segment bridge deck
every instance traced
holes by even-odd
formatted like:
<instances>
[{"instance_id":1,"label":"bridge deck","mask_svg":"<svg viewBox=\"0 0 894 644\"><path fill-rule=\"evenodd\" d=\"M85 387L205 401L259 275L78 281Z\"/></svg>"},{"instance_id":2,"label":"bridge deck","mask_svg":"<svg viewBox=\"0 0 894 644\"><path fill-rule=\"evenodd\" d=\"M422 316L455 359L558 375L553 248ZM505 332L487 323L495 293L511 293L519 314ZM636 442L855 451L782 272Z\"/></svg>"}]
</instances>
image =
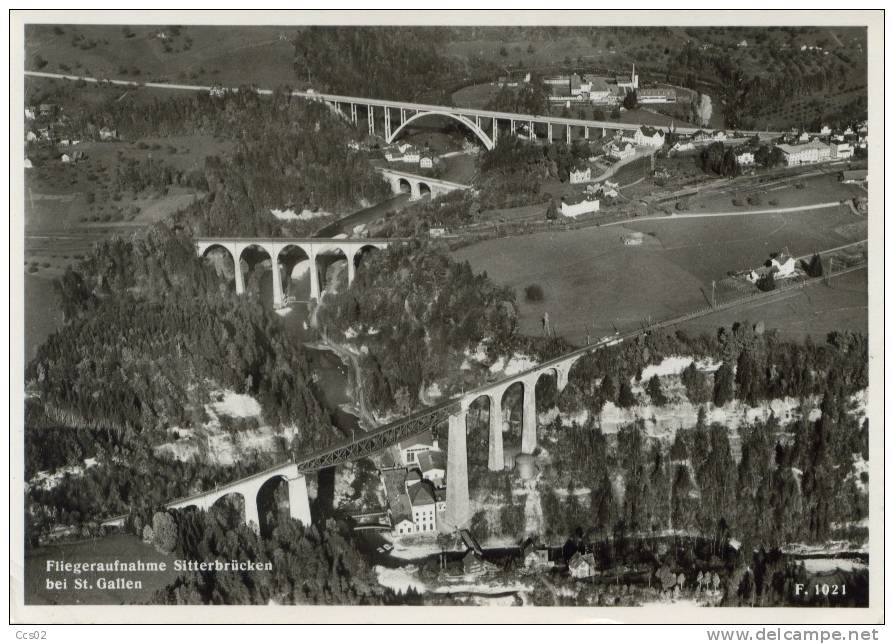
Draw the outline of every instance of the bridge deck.
<instances>
[{"instance_id":1,"label":"bridge deck","mask_svg":"<svg viewBox=\"0 0 894 644\"><path fill-rule=\"evenodd\" d=\"M394 169L389 167L377 167L377 171L383 174L389 174L399 177L403 177L421 181L427 183L438 185L449 186L460 188L472 188L469 185L443 179L435 178Z\"/></svg>"},{"instance_id":2,"label":"bridge deck","mask_svg":"<svg viewBox=\"0 0 894 644\"><path fill-rule=\"evenodd\" d=\"M410 238L321 238L265 237L209 237L203 236L195 238L195 242L208 243L296 243L319 244L332 243L352 245L385 244L396 242L403 242L410 241Z\"/></svg>"},{"instance_id":3,"label":"bridge deck","mask_svg":"<svg viewBox=\"0 0 894 644\"><path fill-rule=\"evenodd\" d=\"M603 128L614 130L635 130L645 124L637 123L623 123L616 121L601 121L556 117L548 115L535 115L501 112L481 109L434 105L382 99L377 99L328 94L294 90L290 95L307 99L375 106L426 112L447 112L468 117L496 118L501 120L532 121L539 123L551 123L555 125L568 125L580 127ZM31 71L24 71L25 76L50 78L108 84L123 86L210 92L214 88L210 86L169 83L145 82L106 78L100 79L94 77ZM778 136L785 132L773 131L739 130L745 136L759 135ZM677 127L676 132L683 134L693 133L701 129L692 127ZM263 95L272 95L273 90L255 88L256 93ZM239 88L222 88L237 92ZM812 136L819 132L810 132Z\"/></svg>"}]
</instances>

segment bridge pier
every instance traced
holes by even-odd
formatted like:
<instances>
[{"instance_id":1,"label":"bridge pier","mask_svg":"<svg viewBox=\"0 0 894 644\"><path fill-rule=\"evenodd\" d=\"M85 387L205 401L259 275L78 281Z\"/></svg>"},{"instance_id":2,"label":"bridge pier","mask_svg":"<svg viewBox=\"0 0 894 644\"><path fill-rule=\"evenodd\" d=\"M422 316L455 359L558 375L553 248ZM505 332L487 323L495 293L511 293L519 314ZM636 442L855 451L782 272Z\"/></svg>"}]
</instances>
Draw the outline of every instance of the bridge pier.
<instances>
[{"instance_id":1,"label":"bridge pier","mask_svg":"<svg viewBox=\"0 0 894 644\"><path fill-rule=\"evenodd\" d=\"M356 126L358 122L357 109L357 105L354 103L350 103L350 114L351 122Z\"/></svg>"},{"instance_id":2,"label":"bridge pier","mask_svg":"<svg viewBox=\"0 0 894 644\"><path fill-rule=\"evenodd\" d=\"M384 109L384 129L386 141L391 139L391 117L390 108L386 107Z\"/></svg>"},{"instance_id":3,"label":"bridge pier","mask_svg":"<svg viewBox=\"0 0 894 644\"><path fill-rule=\"evenodd\" d=\"M236 291L237 295L241 295L245 293L245 284L241 266L240 255L238 252L234 254L234 274Z\"/></svg>"},{"instance_id":4,"label":"bridge pier","mask_svg":"<svg viewBox=\"0 0 894 644\"><path fill-rule=\"evenodd\" d=\"M300 520L305 527L311 526L311 515L305 475L299 474L295 479L288 479L289 501L290 516L295 519Z\"/></svg>"},{"instance_id":5,"label":"bridge pier","mask_svg":"<svg viewBox=\"0 0 894 644\"><path fill-rule=\"evenodd\" d=\"M355 280L356 267L355 264L356 250L351 250L347 248L343 249L347 260L347 282L349 288Z\"/></svg>"},{"instance_id":6,"label":"bridge pier","mask_svg":"<svg viewBox=\"0 0 894 644\"><path fill-rule=\"evenodd\" d=\"M260 521L256 495L244 495L244 503L245 523L252 528L255 532L260 532Z\"/></svg>"},{"instance_id":7,"label":"bridge pier","mask_svg":"<svg viewBox=\"0 0 894 644\"><path fill-rule=\"evenodd\" d=\"M584 126L584 140L589 140L589 127Z\"/></svg>"},{"instance_id":8,"label":"bridge pier","mask_svg":"<svg viewBox=\"0 0 894 644\"><path fill-rule=\"evenodd\" d=\"M572 138L571 125L566 125L565 130L566 128L566 143L570 145L571 143Z\"/></svg>"},{"instance_id":9,"label":"bridge pier","mask_svg":"<svg viewBox=\"0 0 894 644\"><path fill-rule=\"evenodd\" d=\"M283 304L283 292L281 268L278 259L278 253L272 258L271 267L273 286L272 294L273 296L273 304L274 308L281 308Z\"/></svg>"},{"instance_id":10,"label":"bridge pier","mask_svg":"<svg viewBox=\"0 0 894 644\"><path fill-rule=\"evenodd\" d=\"M467 527L471 518L468 487L468 470L466 444L466 433L467 407L463 405L460 412L449 416L448 423L447 487L447 500L446 521L449 528L454 529Z\"/></svg>"},{"instance_id":11,"label":"bridge pier","mask_svg":"<svg viewBox=\"0 0 894 644\"><path fill-rule=\"evenodd\" d=\"M547 141L552 144L553 136L553 128L552 123L547 123Z\"/></svg>"},{"instance_id":12,"label":"bridge pier","mask_svg":"<svg viewBox=\"0 0 894 644\"><path fill-rule=\"evenodd\" d=\"M492 141L496 146L498 135L498 120L494 117L492 120Z\"/></svg>"},{"instance_id":13,"label":"bridge pier","mask_svg":"<svg viewBox=\"0 0 894 644\"><path fill-rule=\"evenodd\" d=\"M310 265L310 299L318 302L320 298L320 284L316 253L314 252L309 253Z\"/></svg>"},{"instance_id":14,"label":"bridge pier","mask_svg":"<svg viewBox=\"0 0 894 644\"><path fill-rule=\"evenodd\" d=\"M529 137L531 141L535 141L537 137L535 129L535 125L533 121L529 121L528 125L529 129Z\"/></svg>"},{"instance_id":15,"label":"bridge pier","mask_svg":"<svg viewBox=\"0 0 894 644\"><path fill-rule=\"evenodd\" d=\"M411 194L410 201L415 201L421 199L421 194L419 184L419 182L412 181L410 182L411 188Z\"/></svg>"},{"instance_id":16,"label":"bridge pier","mask_svg":"<svg viewBox=\"0 0 894 644\"><path fill-rule=\"evenodd\" d=\"M492 471L500 471L504 469L503 439L503 421L500 395L490 395L489 437L488 462L488 469Z\"/></svg>"},{"instance_id":17,"label":"bridge pier","mask_svg":"<svg viewBox=\"0 0 894 644\"><path fill-rule=\"evenodd\" d=\"M529 454L533 453L537 445L537 438L536 434L537 426L536 397L535 399L536 379L524 381L524 390L521 452Z\"/></svg>"},{"instance_id":18,"label":"bridge pier","mask_svg":"<svg viewBox=\"0 0 894 644\"><path fill-rule=\"evenodd\" d=\"M368 122L369 136L375 136L374 115L374 109L372 105L367 105L367 112Z\"/></svg>"}]
</instances>

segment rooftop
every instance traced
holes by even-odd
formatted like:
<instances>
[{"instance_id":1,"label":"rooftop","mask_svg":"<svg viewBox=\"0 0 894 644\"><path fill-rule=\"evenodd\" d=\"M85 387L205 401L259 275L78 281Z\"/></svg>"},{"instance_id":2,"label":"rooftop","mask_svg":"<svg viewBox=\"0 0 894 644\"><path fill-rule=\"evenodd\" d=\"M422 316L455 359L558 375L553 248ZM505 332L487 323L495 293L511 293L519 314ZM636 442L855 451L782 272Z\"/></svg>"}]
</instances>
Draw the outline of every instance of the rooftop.
<instances>
[{"instance_id":1,"label":"rooftop","mask_svg":"<svg viewBox=\"0 0 894 644\"><path fill-rule=\"evenodd\" d=\"M429 450L431 451L424 452L418 456L418 461L420 468L423 472L435 469L446 470L446 456L443 451L439 451Z\"/></svg>"}]
</instances>

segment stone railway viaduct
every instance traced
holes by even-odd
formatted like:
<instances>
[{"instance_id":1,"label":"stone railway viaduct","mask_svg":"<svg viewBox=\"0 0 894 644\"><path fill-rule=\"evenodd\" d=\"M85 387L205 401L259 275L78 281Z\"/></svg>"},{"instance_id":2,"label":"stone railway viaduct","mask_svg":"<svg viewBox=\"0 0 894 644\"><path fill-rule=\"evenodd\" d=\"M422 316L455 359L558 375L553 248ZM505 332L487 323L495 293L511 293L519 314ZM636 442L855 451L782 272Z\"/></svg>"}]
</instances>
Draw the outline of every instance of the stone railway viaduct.
<instances>
[{"instance_id":1,"label":"stone railway viaduct","mask_svg":"<svg viewBox=\"0 0 894 644\"><path fill-rule=\"evenodd\" d=\"M348 284L353 283L362 253L371 249L383 249L396 240L386 239L335 239L313 238L221 238L209 237L198 239L196 245L199 256L204 257L213 249L224 249L234 261L234 275L237 295L245 292L245 277L241 266L243 261L252 269L251 260L260 261L256 256L264 252L277 270L272 270L274 306L278 308L284 305L283 274L288 278L295 265L301 261L310 260L310 298L319 301L325 289L324 272L326 260L347 259ZM254 250L256 257L251 258L246 254L246 250Z\"/></svg>"},{"instance_id":2,"label":"stone railway viaduct","mask_svg":"<svg viewBox=\"0 0 894 644\"><path fill-rule=\"evenodd\" d=\"M431 178L388 168L379 168L378 170L385 180L389 182L393 194L402 194L404 185L408 186L412 202L421 198L423 188L427 189L432 199L438 196L457 190L470 190L472 186L440 179Z\"/></svg>"}]
</instances>

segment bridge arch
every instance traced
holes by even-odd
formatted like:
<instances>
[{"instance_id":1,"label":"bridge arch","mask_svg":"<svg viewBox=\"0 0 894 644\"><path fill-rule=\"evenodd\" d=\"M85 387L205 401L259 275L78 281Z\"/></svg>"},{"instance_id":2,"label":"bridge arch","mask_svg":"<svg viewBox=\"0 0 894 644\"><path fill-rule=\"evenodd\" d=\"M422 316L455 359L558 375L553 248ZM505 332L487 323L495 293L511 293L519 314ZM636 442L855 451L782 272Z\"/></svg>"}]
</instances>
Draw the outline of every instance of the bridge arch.
<instances>
[{"instance_id":1,"label":"bridge arch","mask_svg":"<svg viewBox=\"0 0 894 644\"><path fill-rule=\"evenodd\" d=\"M264 274L266 274L266 263L269 262L271 271L275 270L276 252L262 244L256 243L244 244L238 251L237 268L241 276L241 281L245 284L246 290L254 290L263 297L266 293ZM277 301L275 289L271 293L273 301ZM258 267L264 267L259 275Z\"/></svg>"},{"instance_id":2,"label":"bridge arch","mask_svg":"<svg viewBox=\"0 0 894 644\"><path fill-rule=\"evenodd\" d=\"M282 290L282 301L286 304L293 301L308 301L313 298L310 280L313 262L313 254L302 245L294 243L287 243L280 248L275 261L276 266L281 272L280 286ZM307 281L307 287L303 283Z\"/></svg>"},{"instance_id":3,"label":"bridge arch","mask_svg":"<svg viewBox=\"0 0 894 644\"><path fill-rule=\"evenodd\" d=\"M344 272L346 287L352 281L353 271L352 257L353 253L348 249L334 244L318 248L314 254L313 269L317 271L320 294L324 293L335 285L336 281L341 282L340 276L333 275L330 279L330 268L341 262L345 262L347 268Z\"/></svg>"},{"instance_id":4,"label":"bridge arch","mask_svg":"<svg viewBox=\"0 0 894 644\"><path fill-rule=\"evenodd\" d=\"M240 268L232 250L225 245L216 243L213 243L206 246L201 252L202 259L213 267L217 274L224 277L229 281L235 281L238 286L241 282L240 275L238 277L236 271ZM227 287L221 285L222 290Z\"/></svg>"},{"instance_id":5,"label":"bridge arch","mask_svg":"<svg viewBox=\"0 0 894 644\"><path fill-rule=\"evenodd\" d=\"M263 536L269 536L272 532L282 514L290 514L291 502L288 479L284 474L277 474L266 479L258 488L255 494L255 499L258 515L258 525L259 533Z\"/></svg>"},{"instance_id":6,"label":"bridge arch","mask_svg":"<svg viewBox=\"0 0 894 644\"><path fill-rule=\"evenodd\" d=\"M246 498L246 496L241 490L233 490L222 493L215 498L209 500L208 506L209 511L215 511L224 521L229 527L234 528L241 524L249 525L252 520L256 521L256 517L252 516L251 507L252 499Z\"/></svg>"},{"instance_id":7,"label":"bridge arch","mask_svg":"<svg viewBox=\"0 0 894 644\"><path fill-rule=\"evenodd\" d=\"M463 116L452 113L448 111L434 110L425 112L418 112L405 120L400 126L393 130L389 138L386 139L387 144L393 142L401 132L408 125L414 121L427 116L434 115L438 115L448 117L457 121L464 125L468 128L478 137L488 150L492 150L495 146L493 140L479 127L474 122Z\"/></svg>"}]
</instances>

